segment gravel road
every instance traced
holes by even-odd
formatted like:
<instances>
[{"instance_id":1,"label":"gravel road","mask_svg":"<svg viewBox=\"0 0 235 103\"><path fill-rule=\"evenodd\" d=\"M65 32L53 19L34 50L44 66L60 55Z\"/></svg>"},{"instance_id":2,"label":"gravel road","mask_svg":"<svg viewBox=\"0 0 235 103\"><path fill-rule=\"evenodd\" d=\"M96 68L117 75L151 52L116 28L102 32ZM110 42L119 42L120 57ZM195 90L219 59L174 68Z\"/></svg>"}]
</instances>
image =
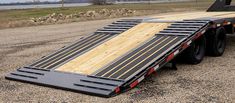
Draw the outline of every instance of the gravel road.
<instances>
[{"instance_id":1,"label":"gravel road","mask_svg":"<svg viewBox=\"0 0 235 103\"><path fill-rule=\"evenodd\" d=\"M73 102L77 103L82 102L107 103L112 102L112 103L121 102L129 103L136 102L159 103L180 102L184 103L188 102L221 103L235 103L235 40L235 36L228 36L228 45L225 54L221 57L206 57L202 63L198 65L193 65L179 64L177 71L167 69L163 69L156 74L151 76L143 81L136 88L112 98L103 98L67 91L24 83L6 80L4 77L7 73L14 71L15 69L30 63L60 48L73 42L86 34L92 33L97 29L116 20L114 18L109 20L103 20L83 22L66 24L20 28L0 30L0 102L10 102L8 103L17 102L21 103L30 102L36 103L59 102L68 103Z\"/></svg>"}]
</instances>

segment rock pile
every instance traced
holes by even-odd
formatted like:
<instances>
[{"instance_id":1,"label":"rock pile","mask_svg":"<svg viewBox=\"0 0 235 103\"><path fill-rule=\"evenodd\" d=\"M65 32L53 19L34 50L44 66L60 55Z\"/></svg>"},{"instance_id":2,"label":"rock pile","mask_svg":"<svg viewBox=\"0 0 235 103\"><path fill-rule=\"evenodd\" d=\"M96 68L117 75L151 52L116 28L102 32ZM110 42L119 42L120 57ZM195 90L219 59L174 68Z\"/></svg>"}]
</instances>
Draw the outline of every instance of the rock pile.
<instances>
[{"instance_id":1,"label":"rock pile","mask_svg":"<svg viewBox=\"0 0 235 103\"><path fill-rule=\"evenodd\" d=\"M84 17L111 17L122 16L126 16L135 14L136 11L123 8L122 9L118 9L114 10L114 9L111 10L107 9L103 9L99 11L88 11L85 13L83 12L79 13L79 16Z\"/></svg>"},{"instance_id":2,"label":"rock pile","mask_svg":"<svg viewBox=\"0 0 235 103\"><path fill-rule=\"evenodd\" d=\"M107 9L103 9L99 11L95 11L93 10L85 12L74 13L74 14L65 15L61 13L53 13L46 16L41 17L37 18L31 18L30 21L36 23L56 23L56 22L70 19L79 18L85 18L89 19L102 18L112 17L129 16L134 15L136 11L123 8L119 9L110 9L112 10Z\"/></svg>"},{"instance_id":3,"label":"rock pile","mask_svg":"<svg viewBox=\"0 0 235 103\"><path fill-rule=\"evenodd\" d=\"M54 23L62 20L75 18L76 17L77 19L78 15L73 14L67 15L65 15L61 13L51 13L53 14L49 14L49 15L37 18L31 18L30 20L31 22L42 23Z\"/></svg>"}]
</instances>

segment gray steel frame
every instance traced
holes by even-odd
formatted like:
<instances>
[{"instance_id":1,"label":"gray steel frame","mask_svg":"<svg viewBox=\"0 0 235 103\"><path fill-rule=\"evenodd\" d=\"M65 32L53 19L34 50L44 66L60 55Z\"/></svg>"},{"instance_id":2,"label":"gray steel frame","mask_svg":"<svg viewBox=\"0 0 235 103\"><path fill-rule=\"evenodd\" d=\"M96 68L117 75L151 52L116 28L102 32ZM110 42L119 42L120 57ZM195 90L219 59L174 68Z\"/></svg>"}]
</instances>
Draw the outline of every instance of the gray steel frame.
<instances>
[{"instance_id":1,"label":"gray steel frame","mask_svg":"<svg viewBox=\"0 0 235 103\"><path fill-rule=\"evenodd\" d=\"M116 79L91 76L84 75L72 73L59 72L54 70L55 69L50 70L39 68L32 67L28 66L17 69L17 71L13 72L6 76L6 79L8 79L26 82L32 83L45 86L49 86L63 89L81 92L87 94L100 96L104 97L108 97L112 96L117 95L116 89L117 90L121 89L121 92L125 91L130 89L129 85L134 81L141 77L141 76L146 75L149 69L150 68L157 64L161 64L159 69L164 66L167 62L165 61L166 57L175 51L175 50L180 49L180 45L190 40L192 40L196 33L209 28L211 24L215 23L219 24L223 24L225 19L233 24L235 21L233 18L219 19L215 19L211 20L210 18L204 18L202 19L186 20L178 22L177 24L182 23L190 22L194 21L200 23L204 22L208 22L210 24L207 24L201 28L197 26L184 27L180 25L169 26L166 30L168 32L172 30L174 31L177 29L178 31L181 27L182 29L180 30L191 31L195 31L194 33L186 35L184 40L180 41L170 48L169 48L168 52L162 53L162 55L155 59L151 61L142 68L137 71L124 80L120 80ZM182 52L183 50L179 51ZM180 36L182 35L177 35Z\"/></svg>"}]
</instances>

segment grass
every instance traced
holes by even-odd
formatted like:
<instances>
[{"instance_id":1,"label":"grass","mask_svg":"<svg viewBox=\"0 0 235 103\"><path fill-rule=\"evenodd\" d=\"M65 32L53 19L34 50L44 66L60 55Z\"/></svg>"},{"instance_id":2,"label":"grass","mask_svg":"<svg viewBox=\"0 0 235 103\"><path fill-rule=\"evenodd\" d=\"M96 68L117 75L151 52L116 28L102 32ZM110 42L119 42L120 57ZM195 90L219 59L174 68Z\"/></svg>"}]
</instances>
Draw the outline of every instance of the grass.
<instances>
[{"instance_id":1,"label":"grass","mask_svg":"<svg viewBox=\"0 0 235 103\"><path fill-rule=\"evenodd\" d=\"M177 9L196 10L206 10L212 2L212 0L198 0L198 3L191 1L192 2L188 2L168 3L163 3L143 4L128 4L108 5L94 5L81 7L77 7L57 8L37 8L33 9L15 10L4 10L0 11L0 22L3 24L8 24L6 23L22 20L27 20L31 18L35 18L45 16L49 14L56 13L71 14L75 13L84 12L91 10L97 10L97 11L105 8L108 9L116 9L125 8L134 10L138 11L143 12L143 15L150 14L153 12L149 12L147 11L166 12L173 11Z\"/></svg>"}]
</instances>

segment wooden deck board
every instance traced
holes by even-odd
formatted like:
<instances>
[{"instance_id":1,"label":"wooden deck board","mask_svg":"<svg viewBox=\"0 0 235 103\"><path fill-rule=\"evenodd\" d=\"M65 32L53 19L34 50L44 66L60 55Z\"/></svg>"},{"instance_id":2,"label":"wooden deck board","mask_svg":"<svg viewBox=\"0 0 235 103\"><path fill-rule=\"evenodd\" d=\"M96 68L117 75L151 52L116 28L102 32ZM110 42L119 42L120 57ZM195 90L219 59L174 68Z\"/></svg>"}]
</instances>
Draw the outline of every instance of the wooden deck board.
<instances>
[{"instance_id":1,"label":"wooden deck board","mask_svg":"<svg viewBox=\"0 0 235 103\"><path fill-rule=\"evenodd\" d=\"M235 17L235 12L227 15L223 15L217 16L216 17L224 18L228 18Z\"/></svg>"},{"instance_id":2,"label":"wooden deck board","mask_svg":"<svg viewBox=\"0 0 235 103\"><path fill-rule=\"evenodd\" d=\"M185 19L194 19L198 18L213 17L228 17L235 16L235 12L188 12L190 13L185 13L171 14L159 16L151 16L154 18L159 18L159 20L163 20L172 21L170 20L175 21L181 21Z\"/></svg>"},{"instance_id":3,"label":"wooden deck board","mask_svg":"<svg viewBox=\"0 0 235 103\"><path fill-rule=\"evenodd\" d=\"M131 50L152 37L157 33L165 28L171 24L167 23L142 23L138 25L125 32L114 38L102 44L95 48L67 63L55 70L59 71L77 73L83 74L87 74L88 75L93 73L104 66Z\"/></svg>"}]
</instances>

